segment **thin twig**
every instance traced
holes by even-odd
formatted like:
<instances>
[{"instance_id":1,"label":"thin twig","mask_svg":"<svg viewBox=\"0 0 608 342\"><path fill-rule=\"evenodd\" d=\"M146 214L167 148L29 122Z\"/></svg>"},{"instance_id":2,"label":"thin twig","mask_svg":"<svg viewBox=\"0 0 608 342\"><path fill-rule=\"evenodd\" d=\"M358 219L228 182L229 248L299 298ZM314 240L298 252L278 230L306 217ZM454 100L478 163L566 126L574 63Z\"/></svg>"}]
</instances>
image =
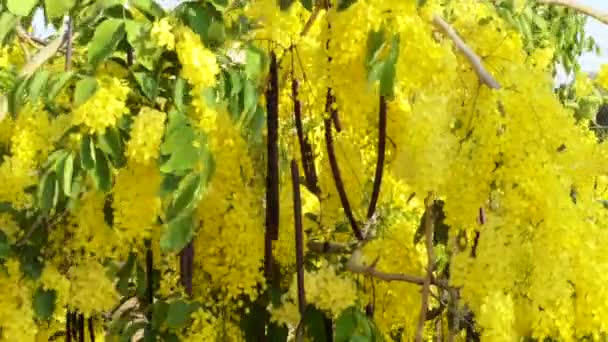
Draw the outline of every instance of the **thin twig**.
<instances>
[{"instance_id":1,"label":"thin twig","mask_svg":"<svg viewBox=\"0 0 608 342\"><path fill-rule=\"evenodd\" d=\"M304 283L304 264L303 237L302 214L302 205L300 193L299 178L298 166L295 160L291 160L291 171L293 190L294 221L295 229L295 239L296 261L297 286L298 290L298 305L300 313L303 317L306 305Z\"/></svg>"},{"instance_id":2,"label":"thin twig","mask_svg":"<svg viewBox=\"0 0 608 342\"><path fill-rule=\"evenodd\" d=\"M324 120L326 144L330 165L336 187L345 213L349 221L355 237L359 240L363 240L364 238L359 228L353 213L347 196L337 160L333 143L331 119L327 118Z\"/></svg>"},{"instance_id":3,"label":"thin twig","mask_svg":"<svg viewBox=\"0 0 608 342\"><path fill-rule=\"evenodd\" d=\"M374 215L379 197L383 174L385 159L387 127L387 104L384 96L380 96L379 107L379 127L378 140L377 159L375 175L370 203L368 208L367 217L369 220Z\"/></svg>"},{"instance_id":4,"label":"thin twig","mask_svg":"<svg viewBox=\"0 0 608 342\"><path fill-rule=\"evenodd\" d=\"M597 10L589 6L583 5L576 1L570 0L537 0L537 3L541 4L563 6L588 16L592 17L600 22L608 25L608 13L604 13Z\"/></svg>"},{"instance_id":5,"label":"thin twig","mask_svg":"<svg viewBox=\"0 0 608 342\"><path fill-rule=\"evenodd\" d=\"M417 328L416 338L416 342L421 342L423 337L424 325L426 320L426 316L428 308L428 302L431 282L433 277L434 259L433 247L434 213L432 207L434 200L432 192L430 192L425 202L426 207L425 224L426 247L427 251L427 275L424 279L421 297L421 304L420 315Z\"/></svg>"},{"instance_id":6,"label":"thin twig","mask_svg":"<svg viewBox=\"0 0 608 342\"><path fill-rule=\"evenodd\" d=\"M433 22L446 33L460 52L464 54L464 55L472 66L481 82L493 89L500 89L501 87L499 83L494 78L485 68L480 58L460 37L451 25L446 22L443 18L438 15L434 15Z\"/></svg>"},{"instance_id":7,"label":"thin twig","mask_svg":"<svg viewBox=\"0 0 608 342\"><path fill-rule=\"evenodd\" d=\"M425 281L425 278L417 276L405 274L395 273L387 273L379 271L374 267L376 262L369 266L363 265L358 262L361 256L361 250L355 250L346 264L346 270L350 272L365 275L389 282L392 281L399 281L406 282L414 284L423 285Z\"/></svg>"},{"instance_id":8,"label":"thin twig","mask_svg":"<svg viewBox=\"0 0 608 342\"><path fill-rule=\"evenodd\" d=\"M73 18L69 16L67 24L66 41L66 52L65 67L65 71L69 71L71 70L72 62L73 46L72 48L73 38Z\"/></svg>"}]
</instances>

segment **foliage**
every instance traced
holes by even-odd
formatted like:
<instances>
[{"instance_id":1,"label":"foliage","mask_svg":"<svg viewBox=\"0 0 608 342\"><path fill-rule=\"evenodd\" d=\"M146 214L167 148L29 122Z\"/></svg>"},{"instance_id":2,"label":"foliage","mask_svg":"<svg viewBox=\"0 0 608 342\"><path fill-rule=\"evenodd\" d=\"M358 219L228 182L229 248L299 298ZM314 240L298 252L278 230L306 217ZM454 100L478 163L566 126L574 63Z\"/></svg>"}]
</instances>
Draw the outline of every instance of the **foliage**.
<instances>
[{"instance_id":1,"label":"foliage","mask_svg":"<svg viewBox=\"0 0 608 342\"><path fill-rule=\"evenodd\" d=\"M594 116L608 92L608 66L593 80L580 72L575 58L595 44L583 31L584 17L564 8L528 1L358 0L339 1L213 0L185 1L169 12L151 0L9 0L0 2L0 183L0 341L106 340L182 341L288 341L299 335L310 341L411 341L417 338L491 341L604 339L608 331L607 260L602 247L608 236L608 213L604 206L608 184L608 155L602 118ZM461 45L434 24L434 16L444 17L500 85L494 90L482 83ZM48 41L38 41L28 34L36 10L59 32ZM578 73L575 83L554 91L552 77L558 64Z\"/></svg>"}]
</instances>

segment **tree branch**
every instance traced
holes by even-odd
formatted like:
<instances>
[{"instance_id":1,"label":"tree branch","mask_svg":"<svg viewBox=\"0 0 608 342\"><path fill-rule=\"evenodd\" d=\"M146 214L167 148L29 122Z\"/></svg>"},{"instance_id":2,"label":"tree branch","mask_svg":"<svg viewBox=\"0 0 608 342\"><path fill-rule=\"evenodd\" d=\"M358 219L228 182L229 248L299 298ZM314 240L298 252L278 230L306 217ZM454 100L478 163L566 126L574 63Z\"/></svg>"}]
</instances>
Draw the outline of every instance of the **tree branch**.
<instances>
[{"instance_id":1,"label":"tree branch","mask_svg":"<svg viewBox=\"0 0 608 342\"><path fill-rule=\"evenodd\" d=\"M379 271L375 268L378 258L375 262L368 266L360 264L358 261L361 255L361 250L355 250L346 264L346 270L350 272L365 275L389 282L392 281L400 281L414 284L423 285L426 280L425 278L413 275L397 273L387 273ZM435 285L444 287L447 285L431 279L431 282Z\"/></svg>"},{"instance_id":2,"label":"tree branch","mask_svg":"<svg viewBox=\"0 0 608 342\"><path fill-rule=\"evenodd\" d=\"M572 0L537 0L537 3L541 4L550 5L563 6L593 18L604 24L608 24L608 13L604 13L594 9L588 6L581 4L576 1Z\"/></svg>"},{"instance_id":3,"label":"tree branch","mask_svg":"<svg viewBox=\"0 0 608 342\"><path fill-rule=\"evenodd\" d=\"M480 58L460 37L451 25L446 22L443 18L438 15L434 15L433 20L434 24L443 30L445 34L449 36L449 37L457 48L468 60L472 66L481 82L493 89L500 89L501 87L499 83L494 78L485 68Z\"/></svg>"}]
</instances>

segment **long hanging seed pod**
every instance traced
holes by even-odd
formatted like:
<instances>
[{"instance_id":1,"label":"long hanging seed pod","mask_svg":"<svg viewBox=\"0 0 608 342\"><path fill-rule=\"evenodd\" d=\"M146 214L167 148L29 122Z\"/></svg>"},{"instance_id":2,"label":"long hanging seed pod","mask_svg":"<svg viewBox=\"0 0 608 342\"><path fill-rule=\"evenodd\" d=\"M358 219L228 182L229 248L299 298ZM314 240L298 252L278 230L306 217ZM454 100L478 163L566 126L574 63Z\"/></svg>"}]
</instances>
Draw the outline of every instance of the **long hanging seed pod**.
<instances>
[{"instance_id":1,"label":"long hanging seed pod","mask_svg":"<svg viewBox=\"0 0 608 342\"><path fill-rule=\"evenodd\" d=\"M93 317L89 317L88 320L88 327L90 339L91 342L95 342L95 334Z\"/></svg>"},{"instance_id":2,"label":"long hanging seed pod","mask_svg":"<svg viewBox=\"0 0 608 342\"><path fill-rule=\"evenodd\" d=\"M82 313L78 315L78 341L81 342L85 342L85 319L83 314Z\"/></svg>"},{"instance_id":3,"label":"long hanging seed pod","mask_svg":"<svg viewBox=\"0 0 608 342\"><path fill-rule=\"evenodd\" d=\"M295 227L296 266L298 297L298 306L301 315L304 315L306 305L304 285L304 267L303 236L302 213L302 207L299 183L299 176L298 167L296 161L292 159L291 164L291 171L293 190L294 221Z\"/></svg>"},{"instance_id":4,"label":"long hanging seed pod","mask_svg":"<svg viewBox=\"0 0 608 342\"><path fill-rule=\"evenodd\" d=\"M72 317L70 312L69 309L66 313L66 323L65 330L66 338L66 342L71 342L72 340L72 333L71 335L72 329L72 324L73 324L71 319Z\"/></svg>"},{"instance_id":5,"label":"long hanging seed pod","mask_svg":"<svg viewBox=\"0 0 608 342\"><path fill-rule=\"evenodd\" d=\"M270 53L270 74L268 86L265 93L267 114L267 165L266 188L265 236L265 245L264 272L269 285L272 280L272 267L273 263L272 248L272 241L278 239L279 209L279 188L278 123L278 67L276 54L272 50Z\"/></svg>"},{"instance_id":6,"label":"long hanging seed pod","mask_svg":"<svg viewBox=\"0 0 608 342\"><path fill-rule=\"evenodd\" d=\"M319 195L320 193L316 171L314 163L314 158L312 148L307 136L304 133L302 121L302 117L301 104L298 98L299 88L299 83L297 79L292 78L292 93L294 108L294 114L297 134L300 147L300 150L306 182L306 187L314 194Z\"/></svg>"},{"instance_id":7,"label":"long hanging seed pod","mask_svg":"<svg viewBox=\"0 0 608 342\"><path fill-rule=\"evenodd\" d=\"M190 296L192 296L192 284L193 270L194 252L194 248L193 241L189 242L180 253L180 281L186 292Z\"/></svg>"},{"instance_id":8,"label":"long hanging seed pod","mask_svg":"<svg viewBox=\"0 0 608 342\"><path fill-rule=\"evenodd\" d=\"M270 74L269 84L266 93L267 119L267 171L266 214L266 223L268 232L273 240L278 240L279 206L279 166L278 143L278 95L279 91L278 84L278 71L277 58L275 53L271 51Z\"/></svg>"},{"instance_id":9,"label":"long hanging seed pod","mask_svg":"<svg viewBox=\"0 0 608 342\"><path fill-rule=\"evenodd\" d=\"M154 292L153 285L153 254L151 246L147 246L145 263L146 269L146 295L147 304L151 306L153 303L153 290ZM151 320L151 310L149 310L148 319Z\"/></svg>"},{"instance_id":10,"label":"long hanging seed pod","mask_svg":"<svg viewBox=\"0 0 608 342\"><path fill-rule=\"evenodd\" d=\"M386 99L381 94L379 104L379 126L378 147L377 152L378 154L374 181L372 194L366 218L371 219L375 212L379 195L383 176L383 172L385 161L387 127L387 106Z\"/></svg>"},{"instance_id":11,"label":"long hanging seed pod","mask_svg":"<svg viewBox=\"0 0 608 342\"><path fill-rule=\"evenodd\" d=\"M344 186L337 160L333 143L332 128L331 120L327 117L324 121L325 134L326 146L331 169L335 184L345 213L349 221L355 237L359 240L363 240L364 238L355 218L350 205Z\"/></svg>"},{"instance_id":12,"label":"long hanging seed pod","mask_svg":"<svg viewBox=\"0 0 608 342\"><path fill-rule=\"evenodd\" d=\"M71 317L71 332L72 336L75 341L78 339L78 317L75 311L70 313Z\"/></svg>"},{"instance_id":13,"label":"long hanging seed pod","mask_svg":"<svg viewBox=\"0 0 608 342\"><path fill-rule=\"evenodd\" d=\"M328 112L335 128L339 134L342 130L342 126L337 109L335 107L335 98L332 92L332 88L328 87L326 96L328 100ZM330 39L326 39L326 48L328 55L327 57L328 61L328 66L332 62L332 58L329 53ZM325 3L324 3L326 11L329 12L332 6L330 0L325 0ZM327 27L328 31L331 31L331 24L328 19L327 23Z\"/></svg>"}]
</instances>

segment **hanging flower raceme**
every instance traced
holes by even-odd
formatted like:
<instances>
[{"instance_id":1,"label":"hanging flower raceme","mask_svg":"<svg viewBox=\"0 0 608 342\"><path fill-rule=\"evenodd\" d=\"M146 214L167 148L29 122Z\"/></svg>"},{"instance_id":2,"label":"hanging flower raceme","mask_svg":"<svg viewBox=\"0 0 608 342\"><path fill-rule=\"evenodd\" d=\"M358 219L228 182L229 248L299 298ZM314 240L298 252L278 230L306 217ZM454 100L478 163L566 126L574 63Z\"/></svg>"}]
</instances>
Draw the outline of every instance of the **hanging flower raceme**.
<instances>
[{"instance_id":1,"label":"hanging flower raceme","mask_svg":"<svg viewBox=\"0 0 608 342\"><path fill-rule=\"evenodd\" d=\"M134 161L143 165L148 165L158 158L162 138L164 133L166 117L166 113L147 107L143 107L135 118L132 127L126 153L129 158Z\"/></svg>"}]
</instances>

